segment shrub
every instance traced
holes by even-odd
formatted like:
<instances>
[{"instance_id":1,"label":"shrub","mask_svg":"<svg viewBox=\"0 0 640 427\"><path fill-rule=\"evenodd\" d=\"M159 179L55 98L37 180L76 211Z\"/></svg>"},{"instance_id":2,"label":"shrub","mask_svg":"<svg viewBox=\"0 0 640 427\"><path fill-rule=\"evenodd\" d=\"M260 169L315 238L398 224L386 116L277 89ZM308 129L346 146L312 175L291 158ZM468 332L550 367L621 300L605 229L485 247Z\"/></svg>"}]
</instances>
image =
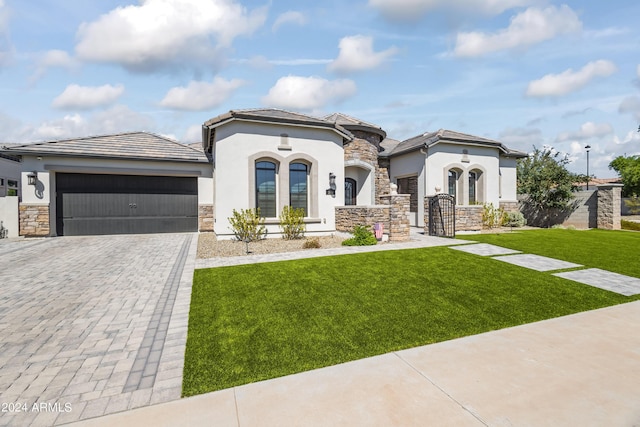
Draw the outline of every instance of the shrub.
<instances>
[{"instance_id":1,"label":"shrub","mask_svg":"<svg viewBox=\"0 0 640 427\"><path fill-rule=\"evenodd\" d=\"M232 216L228 218L235 236L239 241L248 241L261 240L266 236L267 232L265 225L265 219L260 216L260 208L254 209L241 209L240 212L233 209Z\"/></svg>"},{"instance_id":2,"label":"shrub","mask_svg":"<svg viewBox=\"0 0 640 427\"><path fill-rule=\"evenodd\" d=\"M521 212L506 212L503 216L502 225L506 227L521 227L526 225L526 220Z\"/></svg>"},{"instance_id":3,"label":"shrub","mask_svg":"<svg viewBox=\"0 0 640 427\"><path fill-rule=\"evenodd\" d=\"M561 224L556 224L550 227L553 229L565 229L565 227Z\"/></svg>"},{"instance_id":4,"label":"shrub","mask_svg":"<svg viewBox=\"0 0 640 427\"><path fill-rule=\"evenodd\" d=\"M279 218L281 223L279 225L282 230L283 236L284 239L289 240L303 238L306 227L304 223L304 209L300 208L293 208L289 206L284 206Z\"/></svg>"},{"instance_id":5,"label":"shrub","mask_svg":"<svg viewBox=\"0 0 640 427\"><path fill-rule=\"evenodd\" d=\"M375 236L368 227L360 225L354 226L353 237L345 240L342 243L343 246L360 246L375 245L377 244L377 240Z\"/></svg>"},{"instance_id":6,"label":"shrub","mask_svg":"<svg viewBox=\"0 0 640 427\"><path fill-rule=\"evenodd\" d=\"M501 208L496 208L492 203L486 204L483 204L482 221L484 227L491 228L497 227L502 224L504 215L504 210Z\"/></svg>"},{"instance_id":7,"label":"shrub","mask_svg":"<svg viewBox=\"0 0 640 427\"><path fill-rule=\"evenodd\" d=\"M621 220L621 228L625 230L640 231L640 223L626 220Z\"/></svg>"},{"instance_id":8,"label":"shrub","mask_svg":"<svg viewBox=\"0 0 640 427\"><path fill-rule=\"evenodd\" d=\"M321 246L320 241L318 237L314 237L312 238L306 239L303 245L303 249L305 249L320 248Z\"/></svg>"}]
</instances>

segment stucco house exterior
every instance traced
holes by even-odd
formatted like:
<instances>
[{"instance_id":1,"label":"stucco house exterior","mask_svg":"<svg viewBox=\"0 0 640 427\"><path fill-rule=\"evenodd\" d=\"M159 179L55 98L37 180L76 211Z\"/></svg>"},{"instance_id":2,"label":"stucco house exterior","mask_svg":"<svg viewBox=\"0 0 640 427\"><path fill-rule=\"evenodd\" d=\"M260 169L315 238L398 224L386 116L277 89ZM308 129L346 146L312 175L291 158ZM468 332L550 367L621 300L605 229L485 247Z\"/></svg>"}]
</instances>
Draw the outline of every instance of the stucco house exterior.
<instances>
[{"instance_id":1,"label":"stucco house exterior","mask_svg":"<svg viewBox=\"0 0 640 427\"><path fill-rule=\"evenodd\" d=\"M408 235L408 225L424 226L424 197L440 192L452 193L461 212L467 209L477 214L482 203L492 203L510 210L517 209L516 188L516 159L525 155L509 149L500 142L447 130L422 134L404 141L391 140L380 126L339 113L320 118L277 109L232 110L207 121L202 125L202 145L196 148L156 135L142 132L45 142L7 148L2 152L22 158L22 200L20 204L21 235L100 234L193 231L214 231L220 239L231 239L234 235L228 220L234 209L260 208L271 238L280 234L278 215L286 205L304 209L307 235L320 235L352 230L353 225L383 223L390 235ZM33 186L29 184L29 175L37 175Z\"/></svg>"},{"instance_id":2,"label":"stucco house exterior","mask_svg":"<svg viewBox=\"0 0 640 427\"><path fill-rule=\"evenodd\" d=\"M20 189L19 185L21 168L20 159L18 156L2 153L0 153L0 197L11 196L18 196Z\"/></svg>"}]
</instances>

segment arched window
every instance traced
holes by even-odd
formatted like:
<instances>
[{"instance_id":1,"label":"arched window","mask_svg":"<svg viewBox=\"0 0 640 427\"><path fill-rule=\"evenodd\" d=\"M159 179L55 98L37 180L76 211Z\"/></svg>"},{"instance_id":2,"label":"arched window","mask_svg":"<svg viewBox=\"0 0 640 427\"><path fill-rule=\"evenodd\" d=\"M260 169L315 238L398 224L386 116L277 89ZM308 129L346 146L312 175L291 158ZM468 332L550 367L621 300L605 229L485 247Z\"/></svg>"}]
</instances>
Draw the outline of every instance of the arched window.
<instances>
[{"instance_id":1,"label":"arched window","mask_svg":"<svg viewBox=\"0 0 640 427\"><path fill-rule=\"evenodd\" d=\"M477 193L477 185L478 175L475 171L471 171L470 173L469 171L468 187L469 193L469 204L472 205L477 203L478 202Z\"/></svg>"},{"instance_id":2,"label":"arched window","mask_svg":"<svg viewBox=\"0 0 640 427\"><path fill-rule=\"evenodd\" d=\"M349 178L345 178L345 206L356 205L357 203L357 183L355 179Z\"/></svg>"},{"instance_id":3,"label":"arched window","mask_svg":"<svg viewBox=\"0 0 640 427\"><path fill-rule=\"evenodd\" d=\"M458 172L457 172L453 170L449 170L448 173L448 194L453 196L457 198L457 188L458 176Z\"/></svg>"},{"instance_id":4,"label":"arched window","mask_svg":"<svg viewBox=\"0 0 640 427\"><path fill-rule=\"evenodd\" d=\"M305 216L308 216L308 178L309 166L303 163L291 163L289 167L290 204L291 208L300 208L304 210Z\"/></svg>"},{"instance_id":5,"label":"arched window","mask_svg":"<svg viewBox=\"0 0 640 427\"><path fill-rule=\"evenodd\" d=\"M260 209L260 213L262 217L272 218L277 216L276 197L276 164L269 161L258 161L255 165L255 177L256 183L255 187L256 191L256 207Z\"/></svg>"}]
</instances>

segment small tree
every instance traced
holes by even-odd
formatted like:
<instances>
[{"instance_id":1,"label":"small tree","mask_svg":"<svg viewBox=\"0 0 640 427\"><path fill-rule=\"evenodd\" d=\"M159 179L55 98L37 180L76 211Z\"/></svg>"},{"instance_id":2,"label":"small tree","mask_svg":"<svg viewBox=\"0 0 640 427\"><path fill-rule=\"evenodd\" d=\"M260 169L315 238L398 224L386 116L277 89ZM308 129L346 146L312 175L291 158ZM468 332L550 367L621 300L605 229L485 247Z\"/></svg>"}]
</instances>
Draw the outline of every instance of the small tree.
<instances>
[{"instance_id":1,"label":"small tree","mask_svg":"<svg viewBox=\"0 0 640 427\"><path fill-rule=\"evenodd\" d=\"M573 193L578 189L575 183L586 180L586 176L569 172L565 166L570 162L567 155L563 155L552 148L546 146L541 150L534 147L534 151L527 157L517 161L517 175L518 193L528 195L526 202L529 206L548 215L551 209L567 209L574 197Z\"/></svg>"},{"instance_id":2,"label":"small tree","mask_svg":"<svg viewBox=\"0 0 640 427\"><path fill-rule=\"evenodd\" d=\"M615 170L621 178L623 185L622 193L623 197L627 197L640 196L640 155L633 156L617 156L609 165L609 169Z\"/></svg>"},{"instance_id":3,"label":"small tree","mask_svg":"<svg viewBox=\"0 0 640 427\"><path fill-rule=\"evenodd\" d=\"M241 241L249 242L262 239L266 236L267 232L265 225L265 218L261 217L259 208L254 209L241 209L240 212L233 209L232 216L228 218L236 238Z\"/></svg>"},{"instance_id":4,"label":"small tree","mask_svg":"<svg viewBox=\"0 0 640 427\"><path fill-rule=\"evenodd\" d=\"M295 208L285 205L280 215L280 227L282 231L284 239L289 240L298 239L304 237L304 234L306 227L304 223L304 217L305 213L303 208Z\"/></svg>"}]
</instances>

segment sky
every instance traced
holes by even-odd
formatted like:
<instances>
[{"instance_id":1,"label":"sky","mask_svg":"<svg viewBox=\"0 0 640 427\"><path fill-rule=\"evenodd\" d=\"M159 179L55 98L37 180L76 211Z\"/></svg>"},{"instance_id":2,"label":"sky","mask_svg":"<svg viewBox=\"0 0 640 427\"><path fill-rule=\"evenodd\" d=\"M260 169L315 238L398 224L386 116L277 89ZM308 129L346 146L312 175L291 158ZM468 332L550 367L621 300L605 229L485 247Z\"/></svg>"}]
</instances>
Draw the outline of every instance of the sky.
<instances>
[{"instance_id":1,"label":"sky","mask_svg":"<svg viewBox=\"0 0 640 427\"><path fill-rule=\"evenodd\" d=\"M0 143L21 143L146 130L188 143L199 141L202 122L232 109L273 107L319 116L338 111L381 126L391 138L401 140L443 128L497 140L514 149L528 152L548 145L570 157L569 170L586 173L586 145L590 145L590 174L601 178L617 176L607 166L615 156L640 154L640 4L637 0L585 1L505 0L297 0L146 0L134 1L100 0L0 0Z\"/></svg>"}]
</instances>

